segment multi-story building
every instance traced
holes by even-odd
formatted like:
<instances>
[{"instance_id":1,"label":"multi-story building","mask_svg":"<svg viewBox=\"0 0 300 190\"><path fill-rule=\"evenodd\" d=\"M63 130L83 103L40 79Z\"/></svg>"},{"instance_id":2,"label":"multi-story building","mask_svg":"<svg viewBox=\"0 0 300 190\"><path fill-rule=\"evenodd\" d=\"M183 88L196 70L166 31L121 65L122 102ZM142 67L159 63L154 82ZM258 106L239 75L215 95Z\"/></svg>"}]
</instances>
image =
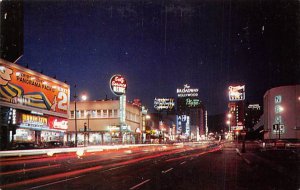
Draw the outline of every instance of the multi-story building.
<instances>
[{"instance_id":1,"label":"multi-story building","mask_svg":"<svg viewBox=\"0 0 300 190\"><path fill-rule=\"evenodd\" d=\"M100 100L96 101L76 101L76 119L78 139L78 145L83 145L85 142L91 145L103 144L122 143L137 143L141 142L141 135L143 128L143 118L142 109L138 106L126 103L125 114L125 123L120 121L120 100ZM68 133L68 137L67 141L71 142L75 142L75 135L76 131L75 126L75 102L73 101L70 105L69 124Z\"/></svg>"},{"instance_id":2,"label":"multi-story building","mask_svg":"<svg viewBox=\"0 0 300 190\"><path fill-rule=\"evenodd\" d=\"M264 95L264 111L263 115L264 119L263 118L264 124L264 139L299 139L300 137L300 85L292 85L290 86L282 86L273 88L267 91Z\"/></svg>"},{"instance_id":3,"label":"multi-story building","mask_svg":"<svg viewBox=\"0 0 300 190\"><path fill-rule=\"evenodd\" d=\"M254 124L257 124L263 111L260 105L258 104L248 104L245 109L246 109L245 112L245 125L246 129L250 130L251 129L256 125Z\"/></svg>"}]
</instances>

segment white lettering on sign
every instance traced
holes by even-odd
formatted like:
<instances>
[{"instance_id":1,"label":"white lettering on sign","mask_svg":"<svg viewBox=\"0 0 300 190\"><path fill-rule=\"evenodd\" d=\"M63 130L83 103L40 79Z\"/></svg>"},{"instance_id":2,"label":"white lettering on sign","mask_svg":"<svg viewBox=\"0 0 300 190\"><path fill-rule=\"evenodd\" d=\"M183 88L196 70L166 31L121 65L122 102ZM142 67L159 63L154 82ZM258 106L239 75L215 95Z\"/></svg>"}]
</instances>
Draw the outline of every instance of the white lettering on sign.
<instances>
[{"instance_id":1,"label":"white lettering on sign","mask_svg":"<svg viewBox=\"0 0 300 190\"><path fill-rule=\"evenodd\" d=\"M177 89L177 93L178 97L197 97L198 95L198 93L199 89L195 88L196 89L191 89L190 86L191 85L185 84L183 89Z\"/></svg>"},{"instance_id":2,"label":"white lettering on sign","mask_svg":"<svg viewBox=\"0 0 300 190\"><path fill-rule=\"evenodd\" d=\"M58 129L62 129L66 130L68 127L68 121L66 120L58 121L56 118L53 122L53 128Z\"/></svg>"}]
</instances>

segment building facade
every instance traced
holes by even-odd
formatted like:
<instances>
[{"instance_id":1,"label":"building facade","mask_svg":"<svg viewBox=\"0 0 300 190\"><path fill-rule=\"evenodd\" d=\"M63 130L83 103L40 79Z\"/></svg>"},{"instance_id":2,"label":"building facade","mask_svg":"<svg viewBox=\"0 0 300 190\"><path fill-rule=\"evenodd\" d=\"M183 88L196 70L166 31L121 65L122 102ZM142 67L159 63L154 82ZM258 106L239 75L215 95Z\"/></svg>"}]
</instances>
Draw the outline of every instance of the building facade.
<instances>
[{"instance_id":1,"label":"building facade","mask_svg":"<svg viewBox=\"0 0 300 190\"><path fill-rule=\"evenodd\" d=\"M264 95L264 115L263 113L264 119L264 139L300 139L300 85L294 85L292 86L282 86L270 89Z\"/></svg>"},{"instance_id":2,"label":"building facade","mask_svg":"<svg viewBox=\"0 0 300 190\"><path fill-rule=\"evenodd\" d=\"M143 118L142 109L138 106L126 103L125 114L125 123L120 120L120 100L100 100L98 101L76 101L76 118L78 138L78 145L82 145L87 144L91 145L108 144L133 143L141 143L143 124ZM75 102L71 102L70 106L69 121L68 135L67 142L75 142Z\"/></svg>"},{"instance_id":3,"label":"building facade","mask_svg":"<svg viewBox=\"0 0 300 190\"><path fill-rule=\"evenodd\" d=\"M35 145L41 147L54 141L63 143L68 124L67 123L69 104L69 98L70 90L69 85L47 76L24 67L0 59L0 103L1 119L0 121L1 149L9 149L22 144L30 143Z\"/></svg>"}]
</instances>

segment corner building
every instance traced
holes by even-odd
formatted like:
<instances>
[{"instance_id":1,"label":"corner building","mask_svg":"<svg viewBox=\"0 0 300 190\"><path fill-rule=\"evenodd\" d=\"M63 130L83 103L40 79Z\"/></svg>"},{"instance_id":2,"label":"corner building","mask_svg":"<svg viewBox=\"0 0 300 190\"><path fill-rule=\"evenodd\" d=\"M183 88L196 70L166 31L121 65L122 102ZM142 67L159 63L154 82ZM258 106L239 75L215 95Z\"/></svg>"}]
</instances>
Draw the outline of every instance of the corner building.
<instances>
[{"instance_id":1,"label":"corner building","mask_svg":"<svg viewBox=\"0 0 300 190\"><path fill-rule=\"evenodd\" d=\"M264 95L264 115L263 113L264 121L264 139L299 139L300 137L300 85L292 85L290 86L282 86L273 88L267 91ZM276 124L279 125L279 128L273 126Z\"/></svg>"},{"instance_id":2,"label":"corner building","mask_svg":"<svg viewBox=\"0 0 300 190\"><path fill-rule=\"evenodd\" d=\"M120 100L98 100L96 101L80 101L76 102L76 113L78 140L78 145L84 145L84 141L91 145L114 144L128 143L129 144L139 143L141 142L142 120L142 112L141 107L126 103L125 115L125 124L120 122ZM68 136L67 140L70 142L75 142L75 102L71 102L70 106L69 123Z\"/></svg>"}]
</instances>

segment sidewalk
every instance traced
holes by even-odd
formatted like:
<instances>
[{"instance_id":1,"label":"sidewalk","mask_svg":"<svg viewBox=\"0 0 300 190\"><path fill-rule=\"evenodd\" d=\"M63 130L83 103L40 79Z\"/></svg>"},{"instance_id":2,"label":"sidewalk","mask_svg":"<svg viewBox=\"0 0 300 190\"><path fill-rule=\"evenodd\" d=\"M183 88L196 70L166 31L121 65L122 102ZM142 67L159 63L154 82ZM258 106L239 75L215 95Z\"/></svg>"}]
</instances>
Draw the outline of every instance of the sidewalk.
<instances>
[{"instance_id":1,"label":"sidewalk","mask_svg":"<svg viewBox=\"0 0 300 190\"><path fill-rule=\"evenodd\" d=\"M297 182L299 177L299 167L298 165L299 151L287 150L264 150L262 151L259 147L254 149L247 149L247 144L245 153L242 153L240 145L236 150L237 154L249 165L254 167L257 166L261 166L266 167L279 173L286 177L290 178L292 180Z\"/></svg>"}]
</instances>

